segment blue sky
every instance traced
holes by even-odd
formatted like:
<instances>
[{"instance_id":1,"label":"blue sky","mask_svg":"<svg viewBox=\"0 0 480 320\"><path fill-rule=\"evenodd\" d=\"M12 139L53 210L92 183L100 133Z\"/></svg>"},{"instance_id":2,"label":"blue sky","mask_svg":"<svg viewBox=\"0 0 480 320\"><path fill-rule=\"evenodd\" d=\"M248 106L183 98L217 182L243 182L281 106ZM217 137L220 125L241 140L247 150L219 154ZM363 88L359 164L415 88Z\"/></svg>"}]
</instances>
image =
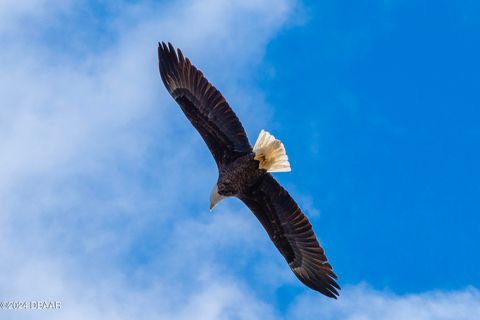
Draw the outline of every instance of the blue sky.
<instances>
[{"instance_id":1,"label":"blue sky","mask_svg":"<svg viewBox=\"0 0 480 320\"><path fill-rule=\"evenodd\" d=\"M479 112L480 5L473 1L297 1L293 0L195 1L158 2L154 1L89 2L48 0L6 1L0 3L0 98L0 247L5 257L0 263L0 300L61 300L62 310L39 311L2 310L12 319L193 319L360 319L477 319L480 314L480 258L476 255L480 229ZM254 217L238 200L228 199L208 213L209 193L217 178L216 167L204 143L164 89L157 71L156 41L172 41L223 92L254 142L261 128L266 129L284 142L294 171L275 175L306 212L344 288L338 301L327 299L299 284Z\"/></svg>"},{"instance_id":2,"label":"blue sky","mask_svg":"<svg viewBox=\"0 0 480 320\"><path fill-rule=\"evenodd\" d=\"M380 5L362 1L350 6L343 2L331 2L323 4L312 2L308 11L310 19L305 25L282 32L268 47L265 60L275 71L275 76L262 78L260 82L270 104L275 107L273 118L292 155L296 170L290 177L278 177L312 197L315 205L322 213L316 224L333 252L330 256L347 283L365 280L377 287L389 287L399 292L422 291L436 288L453 289L480 282L479 268L480 260L473 255L480 240L478 231L480 206L478 201L480 173L479 130L480 111L479 84L476 79L480 71L480 47L476 38L480 29L478 5L446 2L402 2ZM302 141L302 137L316 137L312 140ZM304 157L303 150L311 151Z\"/></svg>"}]
</instances>

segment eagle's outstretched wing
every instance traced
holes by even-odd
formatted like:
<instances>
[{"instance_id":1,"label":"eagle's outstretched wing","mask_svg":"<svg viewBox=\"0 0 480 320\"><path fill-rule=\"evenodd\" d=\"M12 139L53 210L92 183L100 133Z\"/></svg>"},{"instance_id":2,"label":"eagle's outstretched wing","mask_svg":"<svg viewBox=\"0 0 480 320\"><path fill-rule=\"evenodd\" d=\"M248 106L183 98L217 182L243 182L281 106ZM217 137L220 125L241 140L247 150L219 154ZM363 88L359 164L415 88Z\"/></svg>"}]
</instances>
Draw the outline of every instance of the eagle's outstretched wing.
<instances>
[{"instance_id":1,"label":"eagle's outstretched wing","mask_svg":"<svg viewBox=\"0 0 480 320\"><path fill-rule=\"evenodd\" d=\"M243 126L220 92L212 85L208 81L198 69L190 63L189 59L184 57L180 49L175 50L170 43L166 44L162 42L158 48L160 74L163 82L169 92L179 105L192 124L198 131L208 146L217 164L227 163L241 155L251 152L252 150Z\"/></svg>"},{"instance_id":2,"label":"eagle's outstretched wing","mask_svg":"<svg viewBox=\"0 0 480 320\"><path fill-rule=\"evenodd\" d=\"M335 299L340 288L336 282L337 277L334 272L316 238L309 221L288 193L270 174L266 174L258 184L249 192L239 197L253 212L266 230L270 238L286 260L294 273L305 285Z\"/></svg>"}]
</instances>

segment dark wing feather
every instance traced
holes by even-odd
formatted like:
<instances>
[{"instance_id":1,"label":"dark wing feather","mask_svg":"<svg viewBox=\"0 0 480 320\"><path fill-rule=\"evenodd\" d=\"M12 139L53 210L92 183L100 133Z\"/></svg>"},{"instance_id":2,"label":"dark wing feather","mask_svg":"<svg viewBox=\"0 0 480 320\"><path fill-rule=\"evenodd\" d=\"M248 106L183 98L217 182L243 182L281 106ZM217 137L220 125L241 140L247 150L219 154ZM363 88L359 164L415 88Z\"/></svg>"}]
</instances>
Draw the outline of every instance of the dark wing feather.
<instances>
[{"instance_id":1,"label":"dark wing feather","mask_svg":"<svg viewBox=\"0 0 480 320\"><path fill-rule=\"evenodd\" d=\"M218 165L229 162L241 155L248 153L252 150L243 126L220 92L212 85L208 81L199 70L191 64L188 58L184 58L182 52L178 49L178 56L171 44L161 43L158 49L160 74L163 82L169 92L179 105L187 117L203 138L214 157Z\"/></svg>"},{"instance_id":2,"label":"dark wing feather","mask_svg":"<svg viewBox=\"0 0 480 320\"><path fill-rule=\"evenodd\" d=\"M340 288L336 282L337 277L334 272L316 238L309 221L288 193L270 174L266 174L258 184L249 192L239 197L253 212L266 230L271 239L288 263L295 275L307 286L329 297L336 298Z\"/></svg>"}]
</instances>

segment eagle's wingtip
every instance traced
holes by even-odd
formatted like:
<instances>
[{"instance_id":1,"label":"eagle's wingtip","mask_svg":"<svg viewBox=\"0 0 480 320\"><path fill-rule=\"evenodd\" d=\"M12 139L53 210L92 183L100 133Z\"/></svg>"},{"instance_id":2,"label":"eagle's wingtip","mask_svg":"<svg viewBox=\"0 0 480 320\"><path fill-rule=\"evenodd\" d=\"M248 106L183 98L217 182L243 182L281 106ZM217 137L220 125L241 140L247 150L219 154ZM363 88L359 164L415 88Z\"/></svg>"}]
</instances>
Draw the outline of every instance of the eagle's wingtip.
<instances>
[{"instance_id":1,"label":"eagle's wingtip","mask_svg":"<svg viewBox=\"0 0 480 320\"><path fill-rule=\"evenodd\" d=\"M330 290L323 291L317 290L321 293L330 298L337 300L340 294L339 293L336 289L332 288L330 288Z\"/></svg>"},{"instance_id":2,"label":"eagle's wingtip","mask_svg":"<svg viewBox=\"0 0 480 320\"><path fill-rule=\"evenodd\" d=\"M168 49L168 48L167 44L163 41L159 42L158 43L159 47L157 48L162 51L167 51Z\"/></svg>"},{"instance_id":3,"label":"eagle's wingtip","mask_svg":"<svg viewBox=\"0 0 480 320\"><path fill-rule=\"evenodd\" d=\"M175 53L175 50L173 46L169 41L168 43L168 48L170 52L171 53Z\"/></svg>"}]
</instances>

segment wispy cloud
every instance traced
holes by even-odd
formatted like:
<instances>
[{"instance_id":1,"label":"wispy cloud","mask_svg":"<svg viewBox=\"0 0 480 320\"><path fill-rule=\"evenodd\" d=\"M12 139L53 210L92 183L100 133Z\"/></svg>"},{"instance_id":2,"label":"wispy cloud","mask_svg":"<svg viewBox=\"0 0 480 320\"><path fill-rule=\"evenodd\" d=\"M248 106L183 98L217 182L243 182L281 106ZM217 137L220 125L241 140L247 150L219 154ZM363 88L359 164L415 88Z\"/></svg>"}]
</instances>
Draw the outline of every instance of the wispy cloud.
<instances>
[{"instance_id":1,"label":"wispy cloud","mask_svg":"<svg viewBox=\"0 0 480 320\"><path fill-rule=\"evenodd\" d=\"M477 319L480 314L480 292L474 288L468 288L464 290L447 292L436 291L414 294L399 295L389 292L374 290L365 285L345 287L342 297L333 303L321 300L313 295L307 295L299 298L290 311L288 319L318 319L373 320L381 319L404 320L412 319L425 320L444 320L448 319L469 320Z\"/></svg>"},{"instance_id":2,"label":"wispy cloud","mask_svg":"<svg viewBox=\"0 0 480 320\"><path fill-rule=\"evenodd\" d=\"M208 151L174 103L165 93L158 75L156 57L156 40L169 40L184 48L218 86L222 87L231 102L242 101L239 112L268 120L267 107L257 104L252 112L248 95L262 96L253 88L244 85L244 91L234 90L236 82L248 77L251 67L260 61L268 39L287 21L292 4L288 1L209 1L205 2L183 1L174 4L156 5L150 2L114 9L109 17L113 43L100 49L88 41L81 47L74 39L83 32L68 34L71 42L61 38L51 42L49 31L62 35L61 22L67 17L75 17L75 3L66 6L59 1L32 1L21 6L2 4L0 14L11 19L0 28L3 66L0 78L1 114L0 201L0 239L2 253L10 258L0 261L1 300L60 300L63 309L53 312L7 311L12 318L80 319L89 318L117 319L146 318L195 318L199 313L208 319L251 319L260 314L274 318L274 309L256 298L245 282L235 277L235 273L253 259L252 255L269 245L267 238L244 208L233 216L226 204L217 216L208 215L208 191L215 181L215 168ZM221 261L232 250L238 259L233 271L223 267ZM192 217L191 208L198 208L201 203L205 209ZM31 21L25 25L20 22L26 17ZM87 46L96 47L91 53Z\"/></svg>"}]
</instances>

